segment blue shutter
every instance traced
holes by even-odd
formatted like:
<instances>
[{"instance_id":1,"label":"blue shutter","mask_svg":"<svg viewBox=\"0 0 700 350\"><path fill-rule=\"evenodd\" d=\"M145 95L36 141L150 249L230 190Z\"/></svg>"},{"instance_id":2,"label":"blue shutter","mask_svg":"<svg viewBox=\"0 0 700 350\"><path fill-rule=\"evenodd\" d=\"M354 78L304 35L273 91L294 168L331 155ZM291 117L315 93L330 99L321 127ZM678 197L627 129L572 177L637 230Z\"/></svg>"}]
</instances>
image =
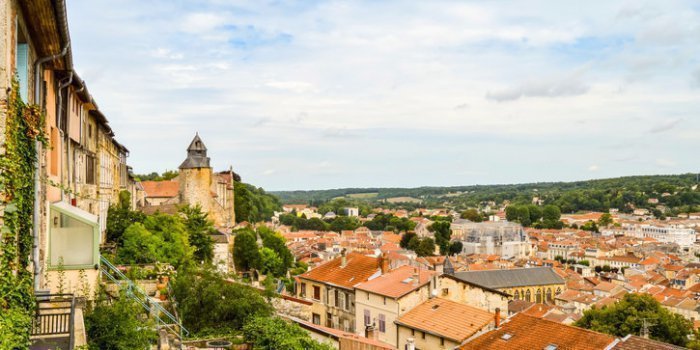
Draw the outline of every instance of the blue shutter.
<instances>
[{"instance_id":1,"label":"blue shutter","mask_svg":"<svg viewBox=\"0 0 700 350\"><path fill-rule=\"evenodd\" d=\"M25 103L28 103L28 87L29 83L28 78L29 71L28 62L28 44L24 43L18 43L17 45L16 64L19 83L19 90L20 96Z\"/></svg>"}]
</instances>

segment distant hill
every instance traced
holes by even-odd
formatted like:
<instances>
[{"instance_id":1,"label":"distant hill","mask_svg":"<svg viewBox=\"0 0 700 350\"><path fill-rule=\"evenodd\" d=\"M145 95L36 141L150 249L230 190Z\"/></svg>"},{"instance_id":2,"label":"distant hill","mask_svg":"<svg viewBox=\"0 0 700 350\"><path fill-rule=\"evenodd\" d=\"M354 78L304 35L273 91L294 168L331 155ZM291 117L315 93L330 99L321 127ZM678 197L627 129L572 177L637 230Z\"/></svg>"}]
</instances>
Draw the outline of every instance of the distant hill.
<instances>
[{"instance_id":1,"label":"distant hill","mask_svg":"<svg viewBox=\"0 0 700 350\"><path fill-rule=\"evenodd\" d=\"M658 198L660 203L653 203L674 208L685 206L700 206L700 190L698 186L696 173L675 175L632 176L615 178L568 182L550 182L515 184L454 186L446 187L388 188L347 188L323 190L293 191L276 191L270 193L278 197L284 203L305 203L316 204L340 198L350 201L371 203L396 204L396 198L406 198L414 207L420 203L425 206L442 206L453 207L457 209L476 206L485 201L500 203L505 200L518 203L530 203L535 196L547 203L558 204L564 212L579 210L604 210L610 208L624 207L630 204L636 207L647 207L651 198Z\"/></svg>"}]
</instances>

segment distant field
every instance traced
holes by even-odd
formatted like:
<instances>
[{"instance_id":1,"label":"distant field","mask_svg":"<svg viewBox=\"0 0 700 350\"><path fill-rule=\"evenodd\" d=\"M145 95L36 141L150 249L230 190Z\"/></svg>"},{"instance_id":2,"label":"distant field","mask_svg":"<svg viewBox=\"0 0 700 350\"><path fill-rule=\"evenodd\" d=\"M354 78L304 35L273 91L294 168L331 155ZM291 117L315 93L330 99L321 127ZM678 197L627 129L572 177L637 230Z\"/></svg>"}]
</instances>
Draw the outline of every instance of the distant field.
<instances>
[{"instance_id":1,"label":"distant field","mask_svg":"<svg viewBox=\"0 0 700 350\"><path fill-rule=\"evenodd\" d=\"M355 193L346 195L346 197L350 198L359 199L364 199L375 198L378 196L378 192L373 192L369 193Z\"/></svg>"},{"instance_id":2,"label":"distant field","mask_svg":"<svg viewBox=\"0 0 700 350\"><path fill-rule=\"evenodd\" d=\"M407 197L403 196L405 197L397 197L387 198L386 201L390 203L418 203L422 202L422 200L415 198L411 197Z\"/></svg>"}]
</instances>

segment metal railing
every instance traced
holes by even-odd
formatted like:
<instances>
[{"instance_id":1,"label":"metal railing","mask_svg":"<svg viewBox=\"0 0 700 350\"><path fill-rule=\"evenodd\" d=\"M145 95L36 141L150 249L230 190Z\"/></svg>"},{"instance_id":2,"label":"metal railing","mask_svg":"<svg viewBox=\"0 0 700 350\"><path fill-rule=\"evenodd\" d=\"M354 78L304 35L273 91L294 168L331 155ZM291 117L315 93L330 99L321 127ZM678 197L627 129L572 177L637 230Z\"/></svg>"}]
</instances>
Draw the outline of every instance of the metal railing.
<instances>
[{"instance_id":1,"label":"metal railing","mask_svg":"<svg viewBox=\"0 0 700 350\"><path fill-rule=\"evenodd\" d=\"M30 334L31 337L64 335L69 338L69 348L73 349L74 343L75 296L72 294L38 294L36 297L37 306L35 315L32 320Z\"/></svg>"},{"instance_id":2,"label":"metal railing","mask_svg":"<svg viewBox=\"0 0 700 350\"><path fill-rule=\"evenodd\" d=\"M101 268L104 275L114 283L124 288L129 297L140 305L151 315L157 320L159 325L163 326L174 334L179 335L180 339L189 335L189 331L182 325L178 318L163 307L158 303L152 301L145 291L144 291L126 276L115 266L101 255Z\"/></svg>"}]
</instances>

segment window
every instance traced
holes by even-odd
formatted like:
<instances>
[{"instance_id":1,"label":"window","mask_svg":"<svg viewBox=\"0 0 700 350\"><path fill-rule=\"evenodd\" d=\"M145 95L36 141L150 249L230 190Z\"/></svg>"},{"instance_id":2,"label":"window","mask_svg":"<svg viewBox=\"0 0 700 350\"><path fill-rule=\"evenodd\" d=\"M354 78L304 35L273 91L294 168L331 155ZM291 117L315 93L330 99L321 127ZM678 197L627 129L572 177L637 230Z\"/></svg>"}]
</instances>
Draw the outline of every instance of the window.
<instances>
[{"instance_id":1,"label":"window","mask_svg":"<svg viewBox=\"0 0 700 350\"><path fill-rule=\"evenodd\" d=\"M321 321L320 319L320 315L315 313L313 313L312 316L312 320L313 324L320 325Z\"/></svg>"},{"instance_id":2,"label":"window","mask_svg":"<svg viewBox=\"0 0 700 350\"><path fill-rule=\"evenodd\" d=\"M95 174L95 157L91 155L86 155L86 173L85 180L87 184L95 184L96 177Z\"/></svg>"},{"instance_id":3,"label":"window","mask_svg":"<svg viewBox=\"0 0 700 350\"><path fill-rule=\"evenodd\" d=\"M345 298L345 308L346 310L350 310L351 308L351 294L347 294Z\"/></svg>"},{"instance_id":4,"label":"window","mask_svg":"<svg viewBox=\"0 0 700 350\"><path fill-rule=\"evenodd\" d=\"M383 298L383 304L386 305L386 299L388 298L384 297Z\"/></svg>"},{"instance_id":5,"label":"window","mask_svg":"<svg viewBox=\"0 0 700 350\"><path fill-rule=\"evenodd\" d=\"M336 307L340 307L341 305L340 300L339 302L339 297L341 293L336 289L334 292L334 303L333 303Z\"/></svg>"},{"instance_id":6,"label":"window","mask_svg":"<svg viewBox=\"0 0 700 350\"><path fill-rule=\"evenodd\" d=\"M386 331L386 326L385 315L383 314L379 314L378 317L379 326L379 330L381 333L385 333Z\"/></svg>"},{"instance_id":7,"label":"window","mask_svg":"<svg viewBox=\"0 0 700 350\"><path fill-rule=\"evenodd\" d=\"M320 288L319 286L313 286L313 299L318 300L320 300L321 293Z\"/></svg>"},{"instance_id":8,"label":"window","mask_svg":"<svg viewBox=\"0 0 700 350\"><path fill-rule=\"evenodd\" d=\"M425 339L425 334L426 336L425 332L421 332L422 339Z\"/></svg>"},{"instance_id":9,"label":"window","mask_svg":"<svg viewBox=\"0 0 700 350\"><path fill-rule=\"evenodd\" d=\"M447 288L443 288L442 291L442 296L448 296L449 292L449 289Z\"/></svg>"},{"instance_id":10,"label":"window","mask_svg":"<svg viewBox=\"0 0 700 350\"><path fill-rule=\"evenodd\" d=\"M57 267L62 260L64 268L69 269L90 268L99 263L98 258L98 248L99 244L98 239L99 232L97 218L93 215L80 209L73 207L66 203L51 204L50 211L49 252L49 261L50 267Z\"/></svg>"},{"instance_id":11,"label":"window","mask_svg":"<svg viewBox=\"0 0 700 350\"><path fill-rule=\"evenodd\" d=\"M28 103L29 80L29 47L22 32L18 31L16 51L16 67L19 84L19 94L24 103Z\"/></svg>"},{"instance_id":12,"label":"window","mask_svg":"<svg viewBox=\"0 0 700 350\"><path fill-rule=\"evenodd\" d=\"M327 316L326 325L326 326L330 328L334 328L333 321L332 317L333 318L331 313L327 313L326 318Z\"/></svg>"},{"instance_id":13,"label":"window","mask_svg":"<svg viewBox=\"0 0 700 350\"><path fill-rule=\"evenodd\" d=\"M300 296L302 297L306 297L306 283L301 283L300 286Z\"/></svg>"},{"instance_id":14,"label":"window","mask_svg":"<svg viewBox=\"0 0 700 350\"><path fill-rule=\"evenodd\" d=\"M515 300L519 300L520 298L520 294L518 290L516 290L514 294L514 298Z\"/></svg>"},{"instance_id":15,"label":"window","mask_svg":"<svg viewBox=\"0 0 700 350\"><path fill-rule=\"evenodd\" d=\"M444 346L444 338L441 337L440 340L440 345L443 346Z\"/></svg>"},{"instance_id":16,"label":"window","mask_svg":"<svg viewBox=\"0 0 700 350\"><path fill-rule=\"evenodd\" d=\"M527 291L526 289L525 296L525 300L529 302L531 301L531 293L529 289Z\"/></svg>"},{"instance_id":17,"label":"window","mask_svg":"<svg viewBox=\"0 0 700 350\"><path fill-rule=\"evenodd\" d=\"M344 308L342 309L347 309L346 304L346 294L342 292L338 293L337 292L338 300L336 300L337 307Z\"/></svg>"},{"instance_id":18,"label":"window","mask_svg":"<svg viewBox=\"0 0 700 350\"><path fill-rule=\"evenodd\" d=\"M365 326L371 325L371 314L370 310L366 309L364 311L364 322Z\"/></svg>"}]
</instances>

